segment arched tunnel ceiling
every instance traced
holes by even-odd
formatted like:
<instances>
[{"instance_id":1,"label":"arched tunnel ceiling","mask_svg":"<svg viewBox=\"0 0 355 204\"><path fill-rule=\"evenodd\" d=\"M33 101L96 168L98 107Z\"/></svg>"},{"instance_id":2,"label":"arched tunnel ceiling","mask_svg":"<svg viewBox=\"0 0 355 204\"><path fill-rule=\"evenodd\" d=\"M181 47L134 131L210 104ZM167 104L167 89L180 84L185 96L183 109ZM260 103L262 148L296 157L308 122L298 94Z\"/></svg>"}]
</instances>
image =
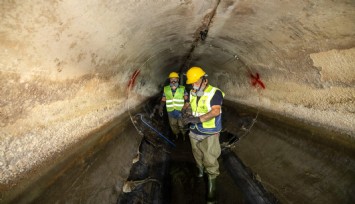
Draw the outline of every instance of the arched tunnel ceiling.
<instances>
[{"instance_id":1,"label":"arched tunnel ceiling","mask_svg":"<svg viewBox=\"0 0 355 204\"><path fill-rule=\"evenodd\" d=\"M81 1L62 0L40 1L0 1L0 88L0 127L0 149L7 154L1 156L1 183L5 184L47 159L67 148L72 144L86 138L88 133L159 92L162 84L169 72L195 65L203 67L209 75L211 83L225 91L226 99L322 127L353 139L355 130L355 86L355 4L353 0L295 1L268 0L208 1L191 0L181 1L101 1L97 0ZM255 77L257 72L265 85L265 89L251 83L250 73ZM199 32L208 28L207 40L199 40ZM138 74L136 80L131 80L134 73ZM128 93L128 84L132 85L132 91ZM34 163L27 163L35 156Z\"/></svg>"}]
</instances>

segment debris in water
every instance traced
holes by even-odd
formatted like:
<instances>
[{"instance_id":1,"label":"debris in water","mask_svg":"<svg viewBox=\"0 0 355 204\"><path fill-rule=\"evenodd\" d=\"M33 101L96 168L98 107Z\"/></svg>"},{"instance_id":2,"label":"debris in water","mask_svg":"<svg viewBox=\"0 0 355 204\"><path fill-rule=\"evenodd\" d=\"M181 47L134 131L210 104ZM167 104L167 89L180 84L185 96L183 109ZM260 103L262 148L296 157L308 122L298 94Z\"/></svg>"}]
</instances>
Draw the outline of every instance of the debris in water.
<instances>
[{"instance_id":1,"label":"debris in water","mask_svg":"<svg viewBox=\"0 0 355 204\"><path fill-rule=\"evenodd\" d=\"M139 161L140 159L140 152L138 151L136 156L132 161L133 164Z\"/></svg>"},{"instance_id":2,"label":"debris in water","mask_svg":"<svg viewBox=\"0 0 355 204\"><path fill-rule=\"evenodd\" d=\"M128 193L132 191L137 187L148 182L155 182L159 184L160 187L161 185L161 184L157 179L147 178L148 179L133 181L127 181L124 183L123 190L124 193Z\"/></svg>"}]
</instances>

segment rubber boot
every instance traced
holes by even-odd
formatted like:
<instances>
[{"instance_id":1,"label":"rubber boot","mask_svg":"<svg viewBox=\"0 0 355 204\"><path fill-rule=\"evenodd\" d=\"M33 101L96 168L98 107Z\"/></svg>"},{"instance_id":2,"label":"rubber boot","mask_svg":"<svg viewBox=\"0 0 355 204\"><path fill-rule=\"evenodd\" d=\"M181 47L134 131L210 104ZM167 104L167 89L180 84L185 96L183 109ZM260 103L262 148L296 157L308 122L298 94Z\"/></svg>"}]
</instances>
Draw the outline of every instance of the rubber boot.
<instances>
[{"instance_id":1,"label":"rubber boot","mask_svg":"<svg viewBox=\"0 0 355 204\"><path fill-rule=\"evenodd\" d=\"M201 178L202 178L204 174L203 167L201 166L197 166L197 172L196 177Z\"/></svg>"},{"instance_id":2,"label":"rubber boot","mask_svg":"<svg viewBox=\"0 0 355 204\"><path fill-rule=\"evenodd\" d=\"M208 183L207 200L207 204L212 204L216 203L217 199L216 201L216 178L211 178L209 175L208 179Z\"/></svg>"}]
</instances>

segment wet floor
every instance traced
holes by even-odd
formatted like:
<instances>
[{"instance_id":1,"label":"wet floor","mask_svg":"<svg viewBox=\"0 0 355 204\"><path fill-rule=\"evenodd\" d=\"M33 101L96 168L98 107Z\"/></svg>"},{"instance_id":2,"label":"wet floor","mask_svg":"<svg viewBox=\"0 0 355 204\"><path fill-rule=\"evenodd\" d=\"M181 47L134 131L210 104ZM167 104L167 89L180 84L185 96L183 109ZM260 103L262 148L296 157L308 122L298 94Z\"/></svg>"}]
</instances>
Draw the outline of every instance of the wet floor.
<instances>
[{"instance_id":1,"label":"wet floor","mask_svg":"<svg viewBox=\"0 0 355 204\"><path fill-rule=\"evenodd\" d=\"M35 186L30 193L42 193L35 199L31 203L170 203L174 204L187 203L199 204L205 203L206 193L206 178L198 179L194 176L195 170L195 164L188 138L184 141L180 138L174 142L175 148L156 133L140 122L135 125L145 135L140 145L142 137L128 120L129 125L123 132L116 136L98 151L76 161L74 166L57 177L47 180L49 187L38 191ZM309 133L301 131L292 131L292 128L273 121L268 121L264 118L260 117L248 135L244 134L254 119L255 114L250 113L237 113L228 108L225 112L225 125L226 129L239 137L246 136L237 142L233 150L243 162L252 182L257 181L284 203L322 203L331 201L327 203L353 203L355 188L355 160L344 153L321 146L305 140ZM229 204L250 203L242 185L237 183L235 177L231 175L230 168L220 156L219 161L221 173L217 180L217 187L218 203ZM148 122L163 135L172 140L171 134L166 118L152 118L146 117ZM132 187L131 191L124 194L126 181L144 181ZM32 200L22 200L22 203L28 203Z\"/></svg>"},{"instance_id":2,"label":"wet floor","mask_svg":"<svg viewBox=\"0 0 355 204\"><path fill-rule=\"evenodd\" d=\"M202 203L206 203L207 177L205 174L204 178L198 178L195 176L196 172L196 168L189 140L183 141L181 139L177 141L177 148L172 152L171 157L171 165L169 173L172 186L171 193L171 203L176 204L180 204L193 203L197 204ZM220 167L220 175L217 179L217 197L218 203L245 203L243 196L241 192L230 176L220 157L219 161Z\"/></svg>"},{"instance_id":3,"label":"wet floor","mask_svg":"<svg viewBox=\"0 0 355 204\"><path fill-rule=\"evenodd\" d=\"M174 143L175 148L163 139L149 133L150 131L146 129L144 130L145 138L142 143L140 149L141 154L140 161L135 164L131 170L130 176L127 180L131 182L141 183L143 181L148 181L150 177L155 179L161 184L157 186L157 182L145 182L132 191L122 194L118 200L118 203L167 203L178 204L193 203L198 204L206 203L207 177L201 178L196 178L196 168L191 149L190 142L188 136L184 141L181 137L177 139L172 137L169 130L164 129L168 126L157 127L157 125L151 125L161 132L166 133L165 136ZM221 159L219 160L221 173L217 180L217 193L218 203L245 203L243 195L227 171ZM162 175L157 175L158 171L165 171ZM141 124L136 125L142 130ZM165 161L166 165L162 165Z\"/></svg>"},{"instance_id":4,"label":"wet floor","mask_svg":"<svg viewBox=\"0 0 355 204\"><path fill-rule=\"evenodd\" d=\"M131 144L121 138L132 136L135 130L132 125L124 133L124 137L120 136L111 141L100 151L96 154L79 162L71 169L67 171L37 198L33 203L133 203L170 203L174 204L191 203L206 203L206 187L207 189L206 176L198 179L195 175L195 165L191 150L190 143L188 137L184 142L182 138L176 140L172 140L176 146L175 148L154 133L154 131L149 131L140 127L145 134L145 139L143 139L139 149L140 155L139 161L132 165L126 161L125 164L121 162L125 149L119 148L125 145L127 149L135 147ZM217 187L218 203L245 203L242 193L229 175L226 168L221 160L219 160L221 174L217 180ZM140 185L131 192L123 193L122 191L126 178L119 178L126 173L128 181L140 181L150 179L157 179L158 182L147 182ZM162 130L157 127L168 139L174 139L169 135L170 131L164 128L168 126L161 126ZM133 158L133 155L127 157Z\"/></svg>"}]
</instances>

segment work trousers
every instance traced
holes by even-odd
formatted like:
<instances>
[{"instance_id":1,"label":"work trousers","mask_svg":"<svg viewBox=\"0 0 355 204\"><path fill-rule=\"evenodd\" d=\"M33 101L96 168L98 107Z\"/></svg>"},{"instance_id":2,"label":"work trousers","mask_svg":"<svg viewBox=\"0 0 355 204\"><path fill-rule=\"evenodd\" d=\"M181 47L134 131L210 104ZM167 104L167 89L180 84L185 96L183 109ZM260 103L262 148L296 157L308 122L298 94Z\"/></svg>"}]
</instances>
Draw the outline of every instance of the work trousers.
<instances>
[{"instance_id":1,"label":"work trousers","mask_svg":"<svg viewBox=\"0 0 355 204\"><path fill-rule=\"evenodd\" d=\"M169 123L172 130L176 137L177 137L180 132L183 135L185 135L185 131L183 121L182 123L182 119L181 117L179 118L175 118L169 115Z\"/></svg>"},{"instance_id":2,"label":"work trousers","mask_svg":"<svg viewBox=\"0 0 355 204\"><path fill-rule=\"evenodd\" d=\"M192 150L193 155L197 164L198 168L205 168L205 170L208 174L210 178L215 178L220 174L219 169L219 165L218 160L217 160L221 153L221 150L219 140L219 133L212 135L201 140L198 140L193 137L197 135L196 134L190 131L190 139Z\"/></svg>"}]
</instances>

